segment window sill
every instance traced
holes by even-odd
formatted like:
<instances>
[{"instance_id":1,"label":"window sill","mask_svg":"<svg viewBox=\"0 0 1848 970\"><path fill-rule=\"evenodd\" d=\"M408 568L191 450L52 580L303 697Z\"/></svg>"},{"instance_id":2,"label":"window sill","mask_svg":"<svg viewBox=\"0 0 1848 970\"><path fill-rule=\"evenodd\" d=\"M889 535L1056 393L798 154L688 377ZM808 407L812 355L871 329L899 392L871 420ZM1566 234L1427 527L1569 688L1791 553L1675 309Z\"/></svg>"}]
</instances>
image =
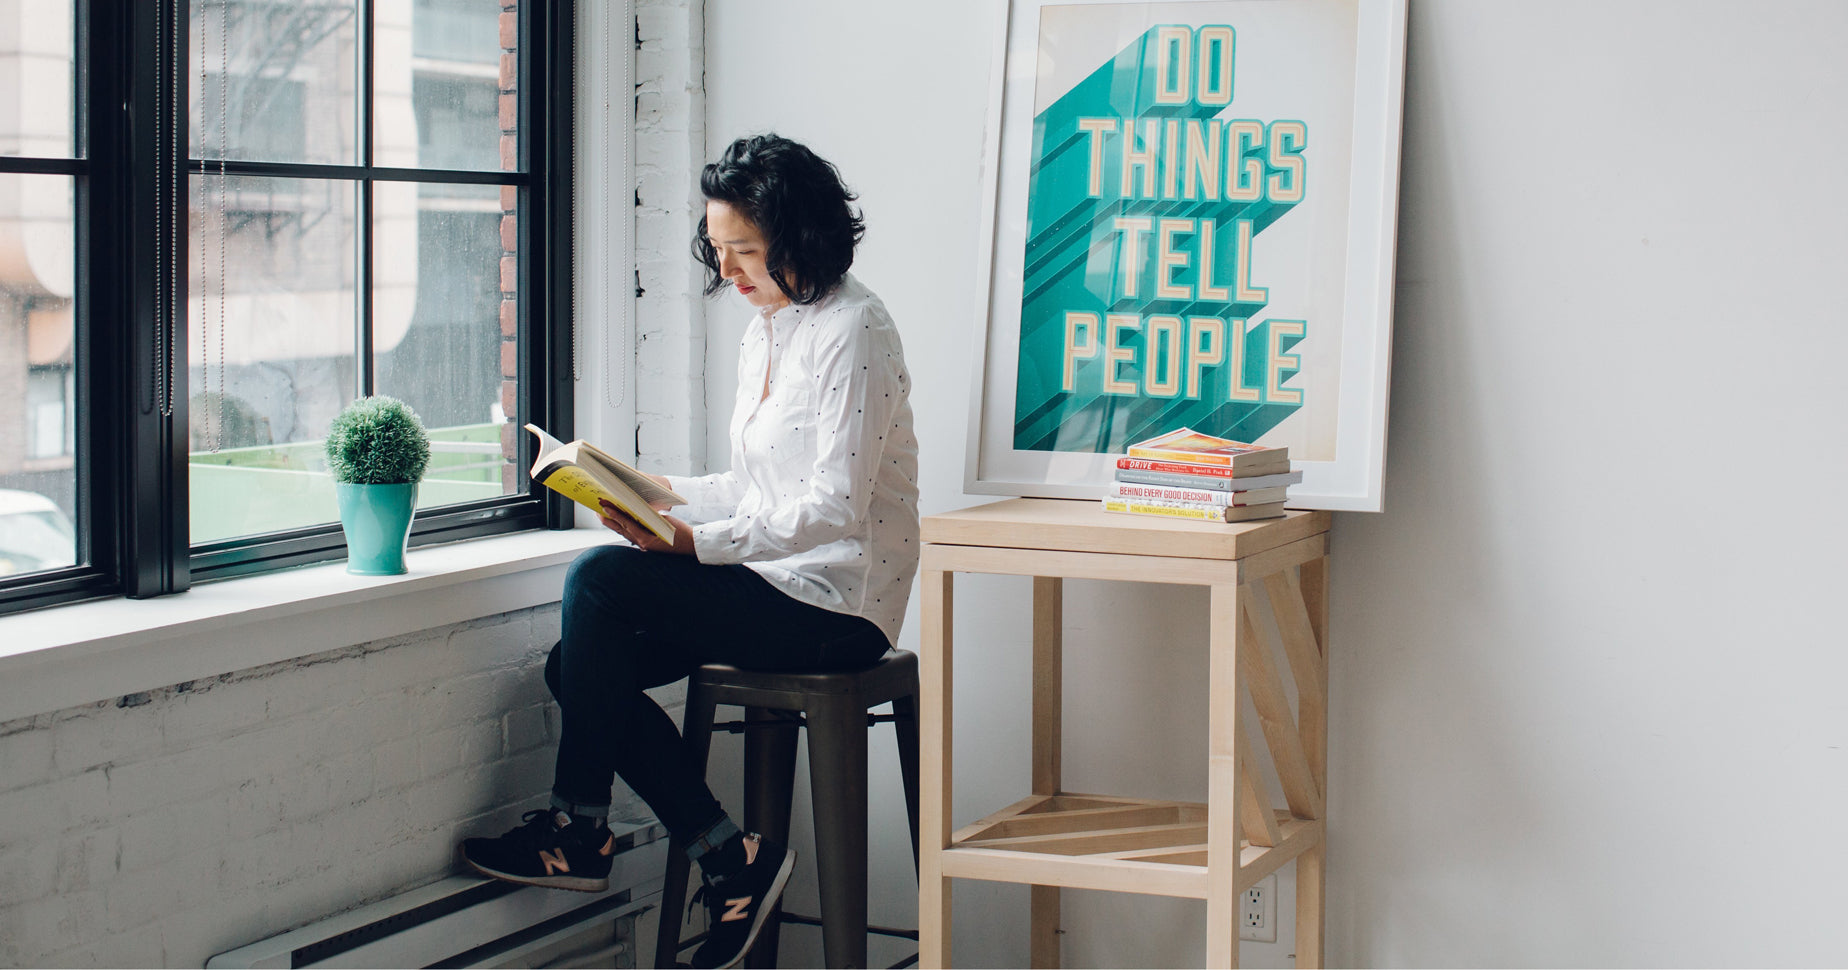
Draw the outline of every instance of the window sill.
<instances>
[{"instance_id":1,"label":"window sill","mask_svg":"<svg viewBox=\"0 0 1848 970\"><path fill-rule=\"evenodd\" d=\"M0 619L0 723L43 713L557 601L567 567L581 550L611 541L612 535L598 527L531 532L412 549L408 574L389 578L348 575L343 561L202 584L180 595L145 600L109 599L38 610Z\"/></svg>"}]
</instances>

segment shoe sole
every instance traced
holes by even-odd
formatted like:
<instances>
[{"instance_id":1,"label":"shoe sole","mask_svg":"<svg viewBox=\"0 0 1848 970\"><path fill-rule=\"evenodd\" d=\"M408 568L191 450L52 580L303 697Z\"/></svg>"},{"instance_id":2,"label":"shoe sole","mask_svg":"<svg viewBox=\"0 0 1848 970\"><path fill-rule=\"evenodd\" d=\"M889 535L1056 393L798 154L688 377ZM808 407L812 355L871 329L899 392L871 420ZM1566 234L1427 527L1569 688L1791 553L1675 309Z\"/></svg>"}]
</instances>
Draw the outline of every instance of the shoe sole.
<instances>
[{"instance_id":1,"label":"shoe sole","mask_svg":"<svg viewBox=\"0 0 1848 970\"><path fill-rule=\"evenodd\" d=\"M555 876L535 877L503 872L483 866L464 856L464 862L478 873L503 881L517 884L582 892L602 892L608 889L608 879L567 876Z\"/></svg>"},{"instance_id":2,"label":"shoe sole","mask_svg":"<svg viewBox=\"0 0 1848 970\"><path fill-rule=\"evenodd\" d=\"M731 960L719 966L716 970L729 970L740 966L754 945L762 928L777 904L795 865L796 851L785 849L785 856L777 874L767 889L742 946Z\"/></svg>"}]
</instances>

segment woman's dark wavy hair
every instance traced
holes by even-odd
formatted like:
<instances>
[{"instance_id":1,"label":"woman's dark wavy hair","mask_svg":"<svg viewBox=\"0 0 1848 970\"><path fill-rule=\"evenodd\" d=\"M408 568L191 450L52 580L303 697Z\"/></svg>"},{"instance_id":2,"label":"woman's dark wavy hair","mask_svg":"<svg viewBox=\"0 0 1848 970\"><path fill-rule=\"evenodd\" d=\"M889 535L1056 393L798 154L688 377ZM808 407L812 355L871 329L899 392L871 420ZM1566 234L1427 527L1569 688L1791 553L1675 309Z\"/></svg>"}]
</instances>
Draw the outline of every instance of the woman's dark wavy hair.
<instances>
[{"instance_id":1,"label":"woman's dark wavy hair","mask_svg":"<svg viewBox=\"0 0 1848 970\"><path fill-rule=\"evenodd\" d=\"M855 247L864 234L864 221L850 203L857 198L842 181L836 168L801 144L771 133L733 141L716 162L705 166L700 179L703 197L731 205L755 225L767 242L766 264L771 277L795 304L815 304L839 283L852 264ZM719 259L708 237L707 221L702 213L693 247L694 256L708 269L704 293L712 296L730 283L720 275Z\"/></svg>"}]
</instances>

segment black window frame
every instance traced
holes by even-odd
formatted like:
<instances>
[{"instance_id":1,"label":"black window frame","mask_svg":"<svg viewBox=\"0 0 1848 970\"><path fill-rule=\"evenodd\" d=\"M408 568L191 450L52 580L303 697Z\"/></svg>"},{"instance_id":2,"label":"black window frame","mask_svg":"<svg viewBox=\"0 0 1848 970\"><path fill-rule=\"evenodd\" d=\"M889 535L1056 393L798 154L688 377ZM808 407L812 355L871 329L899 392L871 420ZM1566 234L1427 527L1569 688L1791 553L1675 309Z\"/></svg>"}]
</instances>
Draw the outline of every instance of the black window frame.
<instances>
[{"instance_id":1,"label":"black window frame","mask_svg":"<svg viewBox=\"0 0 1848 970\"><path fill-rule=\"evenodd\" d=\"M74 0L76 126L73 159L0 156L0 174L66 174L74 182L75 304L77 566L0 579L0 614L106 596L142 598L182 592L194 583L345 557L345 541L337 523L191 545L189 534L186 283L188 179L207 165L188 156L186 41L190 0ZM360 182L360 357L371 361L371 195L379 181L513 185L518 191L516 342L516 427L533 420L567 441L572 435L572 210L575 0L522 0L518 6L518 163L514 172L226 161L225 174L352 179ZM526 477L533 450L528 436L518 435L515 493L418 512L410 544L414 546L542 528L571 528L572 505ZM361 163L371 162L374 1L358 0L361 59ZM371 393L372 366L362 366L358 393Z\"/></svg>"}]
</instances>

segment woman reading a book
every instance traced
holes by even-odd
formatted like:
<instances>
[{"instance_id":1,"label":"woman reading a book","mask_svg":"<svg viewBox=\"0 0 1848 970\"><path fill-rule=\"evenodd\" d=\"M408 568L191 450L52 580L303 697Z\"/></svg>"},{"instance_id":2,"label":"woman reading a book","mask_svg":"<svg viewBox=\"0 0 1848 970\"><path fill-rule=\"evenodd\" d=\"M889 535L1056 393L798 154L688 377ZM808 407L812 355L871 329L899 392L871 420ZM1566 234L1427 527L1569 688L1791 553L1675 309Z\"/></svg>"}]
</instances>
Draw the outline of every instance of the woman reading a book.
<instances>
[{"instance_id":1,"label":"woman reading a book","mask_svg":"<svg viewBox=\"0 0 1848 970\"><path fill-rule=\"evenodd\" d=\"M706 294L735 289L756 311L743 337L730 436L731 470L699 477L659 478L688 501L667 516L674 538L668 543L607 503L602 523L628 541L587 551L570 568L563 596L562 638L549 657L545 676L563 711L551 810L528 813L527 824L498 839L469 839L462 852L475 869L512 881L585 890L605 888L611 841L605 825L614 777L619 775L685 844L703 872L710 936L694 956L694 966L729 966L742 957L787 879L794 860L784 848L743 833L685 761L677 726L643 689L678 681L708 661L758 669L846 669L873 663L895 642L919 559L915 441L900 336L881 301L847 272L864 227L835 168L798 143L768 135L735 141L700 177L706 208L693 249L708 271Z\"/></svg>"}]
</instances>

